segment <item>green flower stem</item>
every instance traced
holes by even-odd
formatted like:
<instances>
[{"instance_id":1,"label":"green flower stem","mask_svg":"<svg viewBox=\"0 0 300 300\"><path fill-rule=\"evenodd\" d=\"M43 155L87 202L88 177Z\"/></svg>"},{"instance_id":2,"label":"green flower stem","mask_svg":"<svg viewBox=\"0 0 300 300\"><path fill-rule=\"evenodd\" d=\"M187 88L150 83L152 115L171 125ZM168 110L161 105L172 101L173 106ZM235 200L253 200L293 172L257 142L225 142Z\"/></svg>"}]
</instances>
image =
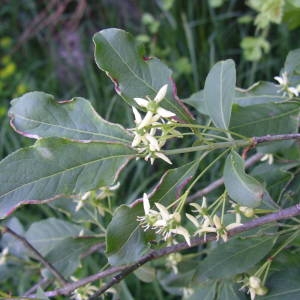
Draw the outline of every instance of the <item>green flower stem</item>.
<instances>
[{"instance_id":1,"label":"green flower stem","mask_svg":"<svg viewBox=\"0 0 300 300\"><path fill-rule=\"evenodd\" d=\"M177 149L167 150L161 151L166 155L170 155L181 154L190 152L205 151L210 151L218 149L228 148L243 147L251 145L253 143L251 139L247 140L238 140L227 142L214 143L210 145L203 145L190 147Z\"/></svg>"},{"instance_id":2,"label":"green flower stem","mask_svg":"<svg viewBox=\"0 0 300 300\"><path fill-rule=\"evenodd\" d=\"M257 144L269 142L285 140L292 140L290 139L300 140L300 133L296 133L292 134L288 134L270 135L249 138L245 140L246 139L240 140L235 140L227 142L214 143L210 145L204 145L196 146L185 148L169 150L166 150L162 152L166 155L170 155L186 153L190 152L203 151L210 151L218 149L226 148L245 147L247 146L252 147L250 146L255 147Z\"/></svg>"}]
</instances>

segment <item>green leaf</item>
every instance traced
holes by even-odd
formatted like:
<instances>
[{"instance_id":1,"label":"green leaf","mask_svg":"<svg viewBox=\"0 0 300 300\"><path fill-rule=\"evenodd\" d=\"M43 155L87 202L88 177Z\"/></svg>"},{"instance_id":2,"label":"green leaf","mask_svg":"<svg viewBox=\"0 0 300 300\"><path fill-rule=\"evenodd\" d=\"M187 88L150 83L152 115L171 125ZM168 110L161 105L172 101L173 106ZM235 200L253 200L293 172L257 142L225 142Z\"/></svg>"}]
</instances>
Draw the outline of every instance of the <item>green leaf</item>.
<instances>
[{"instance_id":1,"label":"green leaf","mask_svg":"<svg viewBox=\"0 0 300 300\"><path fill-rule=\"evenodd\" d=\"M137 205L133 207L129 207L125 205L123 205L116 209L116 210L112 220L107 228L106 251L108 258L109 263L112 265L128 264L133 262L143 255L148 248L147 245L146 235L143 231L138 225L136 220L137 216L144 214L142 205Z\"/></svg>"},{"instance_id":2,"label":"green leaf","mask_svg":"<svg viewBox=\"0 0 300 300\"><path fill-rule=\"evenodd\" d=\"M243 293L238 290L237 285L227 280L224 280L220 282L218 288L218 294L216 300L239 300L248 299Z\"/></svg>"},{"instance_id":3,"label":"green leaf","mask_svg":"<svg viewBox=\"0 0 300 300\"><path fill-rule=\"evenodd\" d=\"M290 268L277 272L270 276L267 280L267 285L269 292L264 296L257 298L263 300L267 299L270 300L291 300L300 299L300 288L299 284L300 280L300 270L298 264L298 268Z\"/></svg>"},{"instance_id":4,"label":"green leaf","mask_svg":"<svg viewBox=\"0 0 300 300\"><path fill-rule=\"evenodd\" d=\"M230 197L235 201L241 205L249 207L255 207L259 206L262 201L264 194L264 188L255 178L250 176L245 173L245 165L243 160L236 151L232 151L228 156L225 163L224 172L224 183L227 191Z\"/></svg>"},{"instance_id":5,"label":"green leaf","mask_svg":"<svg viewBox=\"0 0 300 300\"><path fill-rule=\"evenodd\" d=\"M23 204L36 203L41 203L41 201L55 199L64 195L72 195L96 189L102 186L107 186L112 184L116 179L120 171L128 161L135 154L134 150L122 144L101 142L80 143L59 138L45 138L37 141L33 146L21 149L13 153L0 162L0 218L4 218L19 206Z\"/></svg>"},{"instance_id":6,"label":"green leaf","mask_svg":"<svg viewBox=\"0 0 300 300\"><path fill-rule=\"evenodd\" d=\"M258 263L261 259L267 255L274 245L276 238L273 236L262 236L253 238L249 237L244 239L238 237L228 241L227 243L220 244L210 252L208 254L204 260L199 263L194 278L195 282L203 282L209 280L216 279L229 278L235 275L246 271Z\"/></svg>"},{"instance_id":7,"label":"green leaf","mask_svg":"<svg viewBox=\"0 0 300 300\"><path fill-rule=\"evenodd\" d=\"M298 132L300 106L294 103L264 103L266 104L261 104L244 107L235 104L233 107L230 125L230 130L237 133L248 137L270 135L294 133ZM271 143L265 146L259 146L259 151L264 152L271 153L282 149L282 147L290 147L293 141L280 141Z\"/></svg>"},{"instance_id":8,"label":"green leaf","mask_svg":"<svg viewBox=\"0 0 300 300\"><path fill-rule=\"evenodd\" d=\"M235 103L241 106L247 106L266 103L275 102L280 102L288 100L288 97L278 93L279 87L275 84L271 82L259 81L261 82L257 82L248 88L244 89L236 87L235 90L235 95L233 99L233 103ZM189 97L183 100L183 102L193 107L202 114L209 115L206 104L204 100L204 91L200 90Z\"/></svg>"},{"instance_id":9,"label":"green leaf","mask_svg":"<svg viewBox=\"0 0 300 300\"><path fill-rule=\"evenodd\" d=\"M134 38L128 33L120 29L110 28L101 31L95 34L93 39L95 44L95 59L98 67L106 73L114 83L116 92L130 105L137 106L133 98L138 97L144 98L145 96L154 97L160 88L165 84L169 84L167 95L161 103L162 107L166 108L176 114L179 119L189 122L192 120L191 116L172 90L174 89L171 79L172 71L159 60L155 58L145 58L144 53L144 48L136 45Z\"/></svg>"},{"instance_id":10,"label":"green leaf","mask_svg":"<svg viewBox=\"0 0 300 300\"><path fill-rule=\"evenodd\" d=\"M294 50L289 52L285 61L284 67L284 71L287 72L288 82L289 86L295 87L299 84L300 80L300 49L296 49Z\"/></svg>"},{"instance_id":11,"label":"green leaf","mask_svg":"<svg viewBox=\"0 0 300 300\"><path fill-rule=\"evenodd\" d=\"M25 237L47 260L49 262L55 266L57 270L65 276L68 276L72 274L80 264L80 255L94 243L98 242L99 238L79 238L80 235L91 234L82 228L82 227L69 222L54 218L48 218L48 219L33 223L26 232ZM49 270L43 271L44 275L50 276Z\"/></svg>"},{"instance_id":12,"label":"green leaf","mask_svg":"<svg viewBox=\"0 0 300 300\"><path fill-rule=\"evenodd\" d=\"M201 285L201 286L194 289L194 293L189 297L189 300L200 300L198 299L205 300L215 300L216 298L217 283L214 281L210 281L209 284L205 285Z\"/></svg>"},{"instance_id":13,"label":"green leaf","mask_svg":"<svg viewBox=\"0 0 300 300\"><path fill-rule=\"evenodd\" d=\"M28 252L24 245L21 241L16 239L15 237L8 233L6 233L2 235L2 236L0 245L2 250L3 249L7 247L9 249L9 253L19 258L23 259L27 259L28 253ZM8 219L5 225L11 229L18 234L22 236L24 235L24 228L20 221L15 217L11 217L13 218Z\"/></svg>"},{"instance_id":14,"label":"green leaf","mask_svg":"<svg viewBox=\"0 0 300 300\"><path fill-rule=\"evenodd\" d=\"M300 26L300 4L299 0L286 0L286 3L284 9L283 21L286 23L287 23L289 29L291 30L295 29Z\"/></svg>"},{"instance_id":15,"label":"green leaf","mask_svg":"<svg viewBox=\"0 0 300 300\"><path fill-rule=\"evenodd\" d=\"M33 223L26 232L25 237L42 255L46 255L54 249L62 242L67 239L72 238L78 237L80 233L83 229L82 227L56 218L48 218L48 219Z\"/></svg>"},{"instance_id":16,"label":"green leaf","mask_svg":"<svg viewBox=\"0 0 300 300\"><path fill-rule=\"evenodd\" d=\"M70 238L65 238L55 245L57 246L51 250L46 256L46 260L52 264L63 276L67 277L73 274L80 265L80 255L90 248L93 244L97 243L97 238L81 238L83 239L77 238L78 239ZM50 275L49 270L44 270L43 273L44 276L48 274Z\"/></svg>"},{"instance_id":17,"label":"green leaf","mask_svg":"<svg viewBox=\"0 0 300 300\"><path fill-rule=\"evenodd\" d=\"M247 89L237 88L235 95L234 102L241 106L247 106L266 103L275 102L279 102L283 101L288 100L288 96L285 96L279 93L278 94L279 87L275 83L261 81L254 84Z\"/></svg>"},{"instance_id":18,"label":"green leaf","mask_svg":"<svg viewBox=\"0 0 300 300\"><path fill-rule=\"evenodd\" d=\"M57 102L52 95L41 92L30 92L19 98L12 100L9 112L12 127L19 133L25 136L33 138L50 137L58 137L67 138L75 140L92 140L124 143L128 144L132 139L128 132L119 125L107 122L99 116L88 101L82 98L74 98L71 100Z\"/></svg>"},{"instance_id":19,"label":"green leaf","mask_svg":"<svg viewBox=\"0 0 300 300\"><path fill-rule=\"evenodd\" d=\"M134 272L135 276L140 280L147 283L152 282L156 279L155 268L154 268L149 265L143 265Z\"/></svg>"},{"instance_id":20,"label":"green leaf","mask_svg":"<svg viewBox=\"0 0 300 300\"><path fill-rule=\"evenodd\" d=\"M277 201L279 203L282 192L286 190L286 185L291 181L293 177L293 173L288 171L284 170L283 166L278 165L274 164L270 165L266 163L262 164L260 164L254 168L251 172L251 174L260 180L266 182L266 184L268 191L273 199L278 199Z\"/></svg>"},{"instance_id":21,"label":"green leaf","mask_svg":"<svg viewBox=\"0 0 300 300\"><path fill-rule=\"evenodd\" d=\"M123 205L116 210L111 222L108 226L106 238L108 260L111 265L128 264L134 262L143 255L148 248L147 242L153 239L153 235L143 231L136 220L137 216L143 216L144 212L142 203L138 203L136 206L130 207ZM195 172L199 163L196 161L175 169L169 170L163 176L158 184L150 195L150 201L153 206L156 201L166 205L172 202L177 198L183 186Z\"/></svg>"},{"instance_id":22,"label":"green leaf","mask_svg":"<svg viewBox=\"0 0 300 300\"><path fill-rule=\"evenodd\" d=\"M213 66L208 75L205 82L204 93L204 97L209 115L215 125L220 128L227 129L230 121L231 107L235 92L236 78L235 64L233 60L228 60L219 62Z\"/></svg>"}]
</instances>

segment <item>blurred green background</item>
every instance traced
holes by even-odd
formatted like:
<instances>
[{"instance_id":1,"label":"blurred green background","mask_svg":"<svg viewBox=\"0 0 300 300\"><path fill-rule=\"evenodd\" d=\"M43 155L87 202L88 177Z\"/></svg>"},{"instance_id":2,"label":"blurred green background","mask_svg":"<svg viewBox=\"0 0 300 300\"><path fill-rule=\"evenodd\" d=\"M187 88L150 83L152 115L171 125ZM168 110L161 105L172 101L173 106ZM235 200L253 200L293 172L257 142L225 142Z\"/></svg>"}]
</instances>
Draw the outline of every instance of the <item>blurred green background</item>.
<instances>
[{"instance_id":1,"label":"blurred green background","mask_svg":"<svg viewBox=\"0 0 300 300\"><path fill-rule=\"evenodd\" d=\"M77 96L89 99L101 116L108 120L128 126L132 125L131 109L115 94L112 83L97 67L94 61L92 35L102 29L112 27L122 28L134 34L137 43L144 43L149 56L157 56L173 70L179 97L184 98L203 88L206 75L214 63L220 60L230 58L235 60L237 67L238 86L246 88L258 80L271 80L278 74L288 52L293 49L300 48L299 29L300 21L300 8L288 11L290 6L285 7L284 16L271 6L260 12L255 5L261 1L221 0L78 0L2 0L0 8L0 157L3 158L13 151L23 146L33 144L32 140L20 136L10 128L7 114L10 100L30 91L38 90L53 94L59 100L68 99ZM143 162L131 164L121 176L121 182L130 174L130 183L119 190L119 196L126 195L126 203L131 202L164 171L157 166L145 170ZM15 214L25 226L39 219L50 217L62 217L58 212L45 205L38 208L32 207L21 208ZM156 282L148 286L138 281L129 279L136 299L177 299L166 295ZM35 282L34 278L29 279L25 273L16 275L9 285L18 287L20 294ZM91 258L78 277L96 272L98 268ZM262 17L271 17L268 26L259 28L256 17L259 12ZM267 0L265 2L281 5L285 1ZM286 0L289 5L296 1ZM202 184L210 183L211 178Z\"/></svg>"},{"instance_id":2,"label":"blurred green background","mask_svg":"<svg viewBox=\"0 0 300 300\"><path fill-rule=\"evenodd\" d=\"M8 125L6 114L11 99L29 91L40 90L53 94L59 99L66 99L78 96L88 98L103 117L127 125L130 121L127 107L115 96L111 82L94 64L92 35L103 28L114 27L123 28L136 36L137 42L144 43L150 56L156 56L163 60L173 71L180 97L186 97L203 87L205 78L210 68L216 61L227 58L232 58L237 62L238 86L247 87L256 80L267 79L271 80L278 72L288 51L299 47L299 29L289 30L288 23L274 24L268 28L268 40L270 48L268 54L265 47L257 42L253 45L244 41L243 47L249 47L243 53L241 42L245 37L257 35L257 29L253 21L257 13L247 5L248 1L232 0L155 0L151 1L123 0L98 0L94 1L82 0L44 0L34 1L2 0L0 10L0 123L0 156L3 157L24 144L29 143L12 132ZM259 60L249 62L250 55L258 56Z\"/></svg>"}]
</instances>

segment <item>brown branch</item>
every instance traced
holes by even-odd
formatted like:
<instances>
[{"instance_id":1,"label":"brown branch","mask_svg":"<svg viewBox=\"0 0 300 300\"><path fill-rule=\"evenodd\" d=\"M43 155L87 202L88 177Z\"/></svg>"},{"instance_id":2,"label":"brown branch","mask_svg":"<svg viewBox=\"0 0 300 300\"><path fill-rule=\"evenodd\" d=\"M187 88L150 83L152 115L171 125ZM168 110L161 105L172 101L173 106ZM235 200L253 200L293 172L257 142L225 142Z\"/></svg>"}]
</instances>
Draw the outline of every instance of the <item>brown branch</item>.
<instances>
[{"instance_id":1,"label":"brown branch","mask_svg":"<svg viewBox=\"0 0 300 300\"><path fill-rule=\"evenodd\" d=\"M189 203L195 200L196 199L201 197L207 194L224 184L224 180L223 178L219 178L211 183L207 186L201 190L192 195L187 198L187 203ZM257 153L248 159L245 163L245 167L248 168L253 165L263 157L263 154L259 153Z\"/></svg>"},{"instance_id":2,"label":"brown branch","mask_svg":"<svg viewBox=\"0 0 300 300\"><path fill-rule=\"evenodd\" d=\"M291 134L287 134L271 135L262 136L258 137L254 137L252 138L254 145L266 142L280 141L285 140L296 139L300 139L300 133L295 133Z\"/></svg>"},{"instance_id":3,"label":"brown branch","mask_svg":"<svg viewBox=\"0 0 300 300\"><path fill-rule=\"evenodd\" d=\"M75 282L69 283L67 283L64 287L51 291L45 292L46 297L53 297L61 295L69 295L75 290L80 287L92 282L119 272L120 272L128 267L129 266L119 266L117 267L111 267L111 268L101 272L92 275L84 278Z\"/></svg>"},{"instance_id":4,"label":"brown branch","mask_svg":"<svg viewBox=\"0 0 300 300\"><path fill-rule=\"evenodd\" d=\"M154 250L149 253L145 255L135 263L131 265L126 268L121 272L112 278L109 282L93 295L88 300L93 300L100 299L99 296L101 295L114 285L118 283L122 280L127 276L146 263L172 253L177 252L196 246L206 243L208 241L212 241L216 240L216 235L210 235L205 238L196 238L191 241L191 247L186 243L181 243L171 246L163 248L158 250ZM283 219L286 219L300 215L300 204L281 210L275 213L270 214L252 220L240 226L228 231L228 236L232 237L238 234L260 226L269 223Z\"/></svg>"},{"instance_id":5,"label":"brown branch","mask_svg":"<svg viewBox=\"0 0 300 300\"><path fill-rule=\"evenodd\" d=\"M67 284L68 284L68 282L53 265L44 258L39 251L32 246L25 238L6 226L5 226L2 231L4 233L8 233L10 234L22 243L36 258L39 261L47 268L60 283L63 286Z\"/></svg>"}]
</instances>

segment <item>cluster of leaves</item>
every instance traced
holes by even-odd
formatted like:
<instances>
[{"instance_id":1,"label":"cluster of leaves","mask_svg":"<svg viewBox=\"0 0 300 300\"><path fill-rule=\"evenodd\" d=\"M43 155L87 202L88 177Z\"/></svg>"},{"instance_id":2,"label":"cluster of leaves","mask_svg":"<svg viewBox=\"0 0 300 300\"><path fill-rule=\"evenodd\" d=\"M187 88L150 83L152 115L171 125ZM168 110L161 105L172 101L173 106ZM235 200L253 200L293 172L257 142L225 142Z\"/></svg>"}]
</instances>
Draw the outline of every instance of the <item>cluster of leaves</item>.
<instances>
[{"instance_id":1,"label":"cluster of leaves","mask_svg":"<svg viewBox=\"0 0 300 300\"><path fill-rule=\"evenodd\" d=\"M205 175L213 180L219 175L224 177L224 189L214 190L208 197L209 215L219 215L224 225L232 223L231 202L238 206L254 209L251 218L299 203L299 145L294 141L278 141L255 145L251 137L294 134L298 132L300 107L297 95L289 95L277 84L270 82L259 82L247 89L237 88L235 64L232 60L219 61L209 72L203 89L182 101L193 108L193 115L178 98L170 69L157 58L146 58L143 47L127 32L117 29L105 29L94 36L96 64L112 80L117 94L130 106L138 106L134 98L155 98L162 86L169 85L166 94L160 103L162 107L176 115L172 124L180 133L180 139L166 145L171 149L161 151L167 156L174 155L173 168L165 164L166 172L150 191L146 185L144 192L148 194L150 207L159 204L181 215L181 225L192 234L191 224L184 216L185 211L189 212L189 197L202 188L201 181ZM148 251L170 245L152 230L144 232L137 219L145 214L145 203L138 199L126 206L128 195L123 195L114 206L110 201L119 179L121 186L127 183L125 178L122 183L122 171L136 160L144 157L132 146L133 132L119 124L110 123L98 115L87 100L77 97L70 100L58 101L51 95L41 92L31 92L13 100L9 112L12 128L21 135L37 140L33 145L14 152L0 162L0 216L3 220L3 228L9 228L26 239L64 278L80 274L81 259L95 246L105 242L106 250L101 256L98 270L107 268L106 258L110 266L129 265L136 262ZM166 260L151 262L134 273L141 281L152 282L156 277L167 292L192 299L243 299L246 295L238 290L243 285L250 288L248 280L252 276L260 277L270 290L268 297L298 297L300 291L296 284L299 273L294 273L294 279L283 284L277 284L292 273L296 255L299 250L299 222L297 219L283 224L275 223L234 237L227 242L209 243L196 249L192 249L178 257L168 256ZM0 275L2 280L14 280L16 267L30 265L35 275L46 280L44 293L40 284L36 297L47 294L46 287L51 287L53 280L52 268L46 270L38 265L22 242L8 231L1 238L2 254L0 268ZM51 218L35 222L26 231L18 219L8 217L19 207L26 204L43 204L69 216L69 221L58 218ZM300 49L289 53L281 74L286 74L287 84L296 88L300 81ZM260 163L247 175L242 156L238 153L241 147L245 148L243 156L261 153L275 158L274 164ZM121 294L122 284L112 292ZM175 154L183 154L185 164ZM202 197L194 197L196 202L202 202ZM145 169L151 167L139 161ZM188 151L195 154L185 156ZM172 264L174 268L168 266L168 260ZM282 251L289 245L289 251ZM105 278L98 285L105 284Z\"/></svg>"}]
</instances>

